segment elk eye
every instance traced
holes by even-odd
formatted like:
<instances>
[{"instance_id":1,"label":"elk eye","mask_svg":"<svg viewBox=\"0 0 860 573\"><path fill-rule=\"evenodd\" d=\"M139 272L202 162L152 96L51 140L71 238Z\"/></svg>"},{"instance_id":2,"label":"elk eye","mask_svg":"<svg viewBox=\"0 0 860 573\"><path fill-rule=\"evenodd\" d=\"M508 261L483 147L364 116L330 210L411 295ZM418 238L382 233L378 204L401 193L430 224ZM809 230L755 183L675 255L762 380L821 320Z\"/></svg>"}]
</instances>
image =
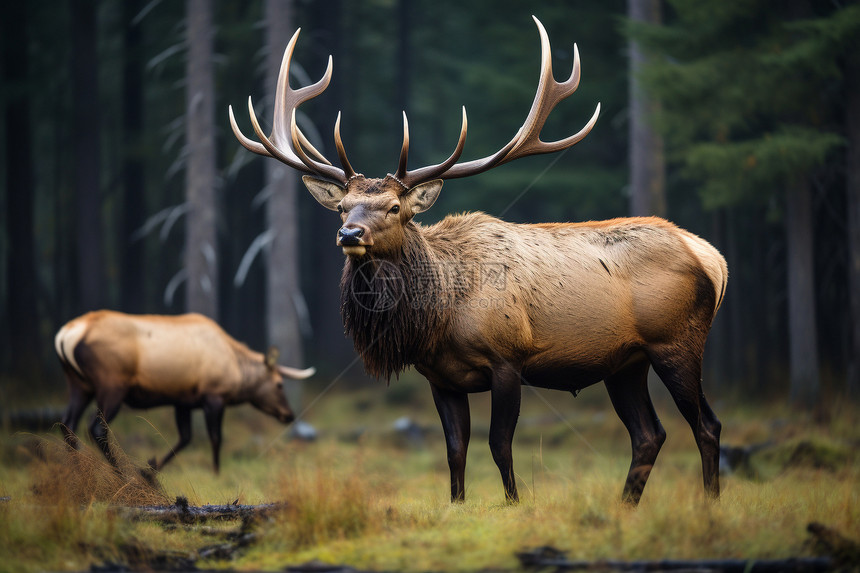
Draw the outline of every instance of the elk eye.
<instances>
[{"instance_id":1,"label":"elk eye","mask_svg":"<svg viewBox=\"0 0 860 573\"><path fill-rule=\"evenodd\" d=\"M337 206L337 212L342 214L344 211L343 205L339 204Z\"/></svg>"},{"instance_id":2,"label":"elk eye","mask_svg":"<svg viewBox=\"0 0 860 573\"><path fill-rule=\"evenodd\" d=\"M399 213L400 209L399 205L395 205L390 208L389 213L395 214Z\"/></svg>"}]
</instances>

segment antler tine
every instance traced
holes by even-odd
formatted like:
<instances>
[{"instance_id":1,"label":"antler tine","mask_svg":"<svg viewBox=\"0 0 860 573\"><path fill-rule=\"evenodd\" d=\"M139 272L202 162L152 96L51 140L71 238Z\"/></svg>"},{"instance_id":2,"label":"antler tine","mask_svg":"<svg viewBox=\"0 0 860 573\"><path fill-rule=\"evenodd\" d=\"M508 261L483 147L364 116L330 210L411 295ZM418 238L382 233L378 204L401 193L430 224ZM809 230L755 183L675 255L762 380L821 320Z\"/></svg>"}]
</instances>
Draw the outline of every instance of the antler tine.
<instances>
[{"instance_id":1,"label":"antler tine","mask_svg":"<svg viewBox=\"0 0 860 573\"><path fill-rule=\"evenodd\" d=\"M230 118L230 125L233 129L233 133L242 145L249 150L264 156L273 158L301 171L307 171L307 168L293 152L289 146L283 149L274 144L265 134L257 118L257 114L254 110L254 103L248 95L248 114L251 118L251 125L262 143L251 140L244 135L236 123L236 119L233 114L233 105L228 107ZM318 154L320 153L308 142L308 147ZM299 133L300 137L304 141L304 134Z\"/></svg>"},{"instance_id":2,"label":"antler tine","mask_svg":"<svg viewBox=\"0 0 860 573\"><path fill-rule=\"evenodd\" d=\"M300 134L296 122L296 109L293 107L290 119L290 131L292 139L292 145L296 153L305 166L302 170L314 173L341 183L345 185L348 181L349 177L344 170L331 165L317 162L311 158L307 154L300 144ZM341 144L338 150L339 156L343 148ZM345 160L345 153L341 158ZM340 133L337 133L338 138ZM349 165L347 160L346 165Z\"/></svg>"},{"instance_id":3,"label":"antler tine","mask_svg":"<svg viewBox=\"0 0 860 573\"><path fill-rule=\"evenodd\" d=\"M292 57L301 28L298 28L290 40L284 52L276 86L276 92L273 116L273 130L271 138L276 145L289 146L292 141L289 128L289 118L291 111L306 101L320 95L328 86L331 80L333 69L333 59L329 56L326 70L322 78L315 83L295 90L289 86L289 73ZM299 142L317 159L327 164L331 164L309 141L300 130Z\"/></svg>"},{"instance_id":4,"label":"antler tine","mask_svg":"<svg viewBox=\"0 0 860 573\"><path fill-rule=\"evenodd\" d=\"M303 148L305 148L317 159L321 162L326 164L331 165L330 161L321 154L306 137L303 132L299 128L299 140Z\"/></svg>"},{"instance_id":5,"label":"antler tine","mask_svg":"<svg viewBox=\"0 0 860 573\"><path fill-rule=\"evenodd\" d=\"M552 69L551 48L547 32L541 22L533 16L541 38L541 69L539 85L532 106L521 131L518 142L510 152L499 163L500 165L517 158L534 154L554 152L573 145L585 137L596 121L600 106L598 105L595 113L587 125L587 129L567 138L551 143L540 141L540 132L546 120L556 105L576 91L580 78L580 61L578 48L574 43L574 63L569 79L561 83L555 81Z\"/></svg>"},{"instance_id":6,"label":"antler tine","mask_svg":"<svg viewBox=\"0 0 860 573\"><path fill-rule=\"evenodd\" d=\"M406 187L411 187L417 183L435 178L448 171L457 161L460 157L464 148L467 133L468 121L465 106L462 109L461 129L456 148L449 158L437 165L423 167L410 172L406 170L406 153L408 153L408 128L406 122L406 116L404 112L404 146L401 152L401 166L398 170L397 176ZM401 177L401 167L403 171L403 175Z\"/></svg>"},{"instance_id":7,"label":"antler tine","mask_svg":"<svg viewBox=\"0 0 860 573\"><path fill-rule=\"evenodd\" d=\"M303 133L296 127L294 118L297 107L306 101L321 94L328 86L332 77L333 62L330 55L326 70L322 78L315 83L295 90L289 87L289 71L292 55L301 29L298 28L286 47L279 72L276 89L273 117L273 128L271 136L266 136L259 125L250 96L248 103L249 113L252 125L260 141L255 142L244 136L239 129L230 106L229 110L230 122L235 135L243 146L256 153L272 157L300 171L319 174L345 183L348 178L344 171L332 166L330 162L314 147ZM313 155L317 160L310 159L306 153Z\"/></svg>"},{"instance_id":8,"label":"antler tine","mask_svg":"<svg viewBox=\"0 0 860 573\"><path fill-rule=\"evenodd\" d=\"M248 138L242 133L236 122L231 104L228 108L229 119L232 130L234 134L241 144L247 149L255 153L268 157L272 157L272 155L267 151L263 145Z\"/></svg>"},{"instance_id":9,"label":"antler tine","mask_svg":"<svg viewBox=\"0 0 860 573\"><path fill-rule=\"evenodd\" d=\"M336 120L334 130L334 136L336 149L342 166L347 179L354 177L356 173L352 167L347 157L345 149L341 138L340 127L341 114L339 110Z\"/></svg>"},{"instance_id":10,"label":"antler tine","mask_svg":"<svg viewBox=\"0 0 860 573\"><path fill-rule=\"evenodd\" d=\"M474 175L521 157L558 151L576 144L588 134L596 123L600 110L599 102L591 119L578 133L561 140L550 143L540 141L540 132L547 118L556 105L575 91L578 87L580 76L580 65L578 49L574 44L574 65L569 79L561 83L555 81L552 71L551 48L547 32L541 22L533 16L539 32L541 41L541 66L540 79L533 103L525 122L511 141L492 156L454 165L442 173L433 175L445 179L449 179Z\"/></svg>"},{"instance_id":11,"label":"antler tine","mask_svg":"<svg viewBox=\"0 0 860 573\"><path fill-rule=\"evenodd\" d=\"M249 114L252 126L265 151L264 155L274 158L298 170L305 171L309 170L292 151L289 147L282 149L276 146L263 131L256 116L253 105L252 99L249 95L248 103Z\"/></svg>"},{"instance_id":12,"label":"antler tine","mask_svg":"<svg viewBox=\"0 0 860 573\"><path fill-rule=\"evenodd\" d=\"M409 135L408 119L405 111L402 112L403 120L403 141L397 170L395 176L400 182L407 175L407 164L410 140Z\"/></svg>"}]
</instances>

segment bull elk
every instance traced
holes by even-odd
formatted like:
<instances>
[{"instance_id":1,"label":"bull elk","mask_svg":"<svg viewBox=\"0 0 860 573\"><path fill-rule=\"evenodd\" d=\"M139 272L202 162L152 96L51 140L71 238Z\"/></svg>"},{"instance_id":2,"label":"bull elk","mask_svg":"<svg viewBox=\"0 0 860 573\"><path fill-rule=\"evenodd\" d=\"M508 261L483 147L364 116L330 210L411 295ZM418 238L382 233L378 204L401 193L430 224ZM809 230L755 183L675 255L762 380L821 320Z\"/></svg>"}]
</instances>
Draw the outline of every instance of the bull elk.
<instances>
[{"instance_id":1,"label":"bull elk","mask_svg":"<svg viewBox=\"0 0 860 573\"><path fill-rule=\"evenodd\" d=\"M288 425L295 418L283 390L283 378L304 379L314 374L314 369L299 370L277 364L277 352L258 353L232 338L215 322L199 314L189 314L177 316L133 315L103 310L85 314L66 323L55 336L55 348L61 362L69 387L69 403L61 424L66 443L78 448L78 440L74 432L88 404L95 398L97 410L89 427L91 435L111 464L117 465L107 439L108 425L124 403L136 409L173 404L180 441L159 461L152 459L149 464L158 471L191 441L191 409L202 408L212 448L214 468L218 473L224 406L247 403Z\"/></svg>"},{"instance_id":2,"label":"bull elk","mask_svg":"<svg viewBox=\"0 0 860 573\"><path fill-rule=\"evenodd\" d=\"M340 113L334 126L334 140L341 167L334 166L312 146L296 124L296 107L324 91L333 73L331 57L322 80L297 90L289 87L289 68L298 30L286 48L277 85L272 134L266 136L248 99L250 120L259 142L244 137L229 109L231 126L240 143L252 152L276 159L304 173L304 183L316 200L342 217L336 241L346 255L341 285L341 310L345 327L370 374L387 378L412 365L428 380L445 435L453 501L464 500L464 474L470 431L469 393L490 391L492 408L488 443L501 475L507 501L518 499L510 449L519 413L523 385L575 392L603 380L615 410L631 435L632 459L622 498L636 505L665 437L648 392L647 372L653 366L691 427L701 455L705 492L715 498L719 495L718 466L720 423L703 395L700 377L705 340L727 284L727 265L717 250L704 240L658 217L620 218L601 222L512 224L479 212L452 216L427 227L413 221L414 216L432 207L445 180L475 175L524 156L563 150L581 141L596 123L600 105L580 132L550 144L539 139L542 126L554 107L578 88L581 61L575 45L572 74L564 83L553 79L548 34L536 18L542 49L540 79L531 110L515 136L494 155L459 163L467 132L465 107L458 142L452 155L437 165L408 170L409 129L403 113L403 142L396 171L381 178L366 178L351 167L340 134Z\"/></svg>"}]
</instances>

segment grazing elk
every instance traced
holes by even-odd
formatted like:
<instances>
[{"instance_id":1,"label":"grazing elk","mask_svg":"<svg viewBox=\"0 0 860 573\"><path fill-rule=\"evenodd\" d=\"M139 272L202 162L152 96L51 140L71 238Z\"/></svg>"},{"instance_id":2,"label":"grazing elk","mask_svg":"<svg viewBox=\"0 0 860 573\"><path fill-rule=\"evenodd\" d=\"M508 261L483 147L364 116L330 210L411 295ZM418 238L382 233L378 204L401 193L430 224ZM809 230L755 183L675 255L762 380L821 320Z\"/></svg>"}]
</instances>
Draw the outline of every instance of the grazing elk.
<instances>
[{"instance_id":1,"label":"grazing elk","mask_svg":"<svg viewBox=\"0 0 860 573\"><path fill-rule=\"evenodd\" d=\"M331 165L296 127L296 106L324 91L331 79L331 58L324 76L318 83L295 90L289 88L289 64L299 31L287 45L278 81L272 135L263 133L249 97L250 118L259 143L242 135L230 108L230 123L241 144L256 153L277 159L304 173L303 181L316 200L342 217L336 243L347 255L341 283L342 319L369 374L387 378L412 365L429 380L446 439L453 502L464 500L464 472L470 432L468 393L490 391L492 405L489 444L509 501L518 499L510 451L519 412L523 384L573 392L603 380L616 411L632 440L632 459L622 498L637 504L665 436L646 387L649 366L655 369L691 427L701 454L705 491L713 497L719 496L718 467L720 423L703 396L700 377L705 339L726 287L727 267L723 257L706 241L664 220L651 217L580 223L511 224L479 212L448 217L431 227L414 223L413 216L433 206L444 180L474 175L524 156L566 149L583 139L596 123L600 105L581 132L551 144L540 140L541 127L556 104L576 90L581 75L577 47L570 79L557 83L552 75L549 38L536 17L542 48L540 80L530 112L514 138L497 152L481 159L458 163L468 129L465 110L456 151L440 164L407 170L409 135L405 112L403 143L396 172L379 179L366 178L352 169L341 141L338 116L333 133L341 168Z\"/></svg>"},{"instance_id":2,"label":"grazing elk","mask_svg":"<svg viewBox=\"0 0 860 573\"><path fill-rule=\"evenodd\" d=\"M224 407L247 402L286 425L295 419L283 389L283 378L304 379L314 374L314 369L299 370L277 364L277 352L273 349L265 356L234 340L215 322L197 313L177 316L132 315L102 310L85 314L66 323L57 333L54 344L69 386L69 402L61 427L68 445L77 447L76 427L86 407L95 397L97 411L89 427L91 435L111 464L117 465L107 440L107 424L115 417L123 403L137 409L173 404L180 440L160 462L153 458L149 464L158 471L191 441L191 410L202 407L212 448L214 468L218 473Z\"/></svg>"}]
</instances>

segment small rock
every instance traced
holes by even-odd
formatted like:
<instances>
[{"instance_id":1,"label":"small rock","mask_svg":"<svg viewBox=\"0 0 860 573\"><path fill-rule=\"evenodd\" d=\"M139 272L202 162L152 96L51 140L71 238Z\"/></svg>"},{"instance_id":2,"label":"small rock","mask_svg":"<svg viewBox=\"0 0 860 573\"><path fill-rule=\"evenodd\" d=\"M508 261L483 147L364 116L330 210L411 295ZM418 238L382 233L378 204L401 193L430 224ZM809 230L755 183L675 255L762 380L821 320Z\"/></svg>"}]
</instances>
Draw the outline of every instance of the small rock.
<instances>
[{"instance_id":1,"label":"small rock","mask_svg":"<svg viewBox=\"0 0 860 573\"><path fill-rule=\"evenodd\" d=\"M410 445L415 446L422 445L426 430L419 425L406 415L394 421L392 427L397 436L407 441Z\"/></svg>"},{"instance_id":2,"label":"small rock","mask_svg":"<svg viewBox=\"0 0 860 573\"><path fill-rule=\"evenodd\" d=\"M291 426L290 437L297 440L308 442L315 441L318 437L318 432L313 426L306 422L302 421L297 421Z\"/></svg>"}]
</instances>

